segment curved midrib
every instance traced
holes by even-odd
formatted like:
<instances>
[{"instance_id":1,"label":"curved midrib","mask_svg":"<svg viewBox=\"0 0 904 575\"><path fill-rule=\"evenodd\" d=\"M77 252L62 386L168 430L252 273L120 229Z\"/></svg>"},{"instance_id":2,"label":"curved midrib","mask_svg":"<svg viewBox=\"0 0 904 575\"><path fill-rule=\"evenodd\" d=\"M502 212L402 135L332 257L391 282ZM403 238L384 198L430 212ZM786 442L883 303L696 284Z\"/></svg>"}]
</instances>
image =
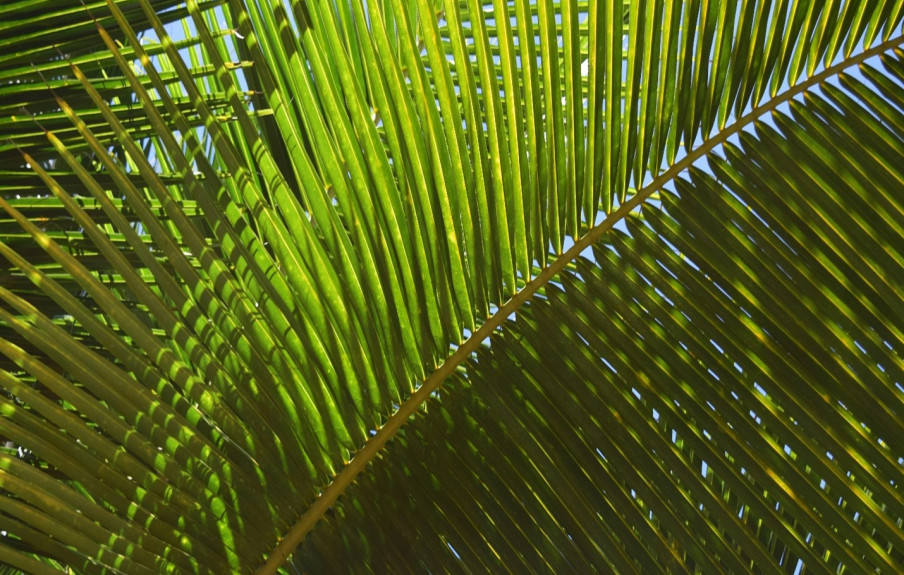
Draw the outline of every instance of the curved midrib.
<instances>
[{"instance_id":1,"label":"curved midrib","mask_svg":"<svg viewBox=\"0 0 904 575\"><path fill-rule=\"evenodd\" d=\"M295 548L350 484L411 416L461 363L462 363L510 316L582 252L653 194L699 159L755 121L791 99L833 76L904 43L904 35L899 35L828 68L784 92L756 108L719 132L686 155L590 230L519 291L450 355L401 406L354 456L280 541L265 563L256 571L254 575L272 575L288 558Z\"/></svg>"}]
</instances>

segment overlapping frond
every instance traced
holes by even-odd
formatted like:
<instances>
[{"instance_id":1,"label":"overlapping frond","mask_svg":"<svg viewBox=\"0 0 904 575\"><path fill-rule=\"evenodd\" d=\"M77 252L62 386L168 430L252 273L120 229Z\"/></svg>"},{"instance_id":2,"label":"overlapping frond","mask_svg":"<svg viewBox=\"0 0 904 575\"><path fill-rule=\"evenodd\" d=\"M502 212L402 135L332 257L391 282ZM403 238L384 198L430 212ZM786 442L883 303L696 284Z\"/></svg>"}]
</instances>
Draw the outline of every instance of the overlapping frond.
<instances>
[{"instance_id":1,"label":"overlapping frond","mask_svg":"<svg viewBox=\"0 0 904 575\"><path fill-rule=\"evenodd\" d=\"M593 259L580 258L519 312L438 395L427 414L419 415L301 547L297 564L321 572L435 572L451 565L462 572L801 572L899 572L904 564L904 459L902 333L904 302L898 287L904 268L904 102L900 95L903 52L871 64L768 118L711 157L707 168L685 171L662 197L662 208L649 207L594 246Z\"/></svg>"},{"instance_id":2,"label":"overlapping frond","mask_svg":"<svg viewBox=\"0 0 904 575\"><path fill-rule=\"evenodd\" d=\"M281 537L290 548L319 516L345 484L360 469L386 440L387 420L400 424L435 387L466 353L452 354L467 334L506 318L504 303L524 290L575 239L670 168L710 151L765 102L787 100L822 79L901 44L902 2L699 2L538 0L490 3L416 0L169 3L113 0L74 6L23 2L0 8L0 46L17 48L0 56L0 278L0 386L4 391L0 435L7 443L0 457L0 560L27 570L68 568L86 572L243 572L271 558L265 571L281 564ZM866 92L893 101L901 83L883 69ZM678 552L657 522L651 527L678 563L707 555L698 548ZM719 557L743 544L713 527ZM547 533L541 556L567 543ZM534 283L550 302L558 288ZM612 532L616 544L647 546ZM845 564L873 561L857 550ZM34 30L42 13L48 29Z\"/></svg>"}]
</instances>

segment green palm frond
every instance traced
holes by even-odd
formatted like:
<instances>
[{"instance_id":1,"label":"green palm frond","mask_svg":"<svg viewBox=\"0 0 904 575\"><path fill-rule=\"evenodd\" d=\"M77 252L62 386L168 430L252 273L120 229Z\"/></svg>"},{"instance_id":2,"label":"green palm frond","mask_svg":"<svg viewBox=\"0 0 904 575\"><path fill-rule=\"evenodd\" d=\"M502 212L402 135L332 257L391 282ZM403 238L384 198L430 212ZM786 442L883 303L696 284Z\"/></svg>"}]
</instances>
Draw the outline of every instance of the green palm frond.
<instances>
[{"instance_id":1,"label":"green palm frond","mask_svg":"<svg viewBox=\"0 0 904 575\"><path fill-rule=\"evenodd\" d=\"M776 2L552 1L157 2L112 0L84 5L27 1L0 7L0 287L0 439L0 562L28 572L81 572L470 571L795 571L894 572L904 567L901 546L900 232L903 131L901 1Z\"/></svg>"},{"instance_id":2,"label":"green palm frond","mask_svg":"<svg viewBox=\"0 0 904 575\"><path fill-rule=\"evenodd\" d=\"M435 571L450 563L473 571L616 572L796 571L799 562L816 572L897 572L902 564L902 441L901 296L891 285L901 273L904 160L904 107L879 96L878 82L903 79L900 54L824 88L758 124L701 169L686 171L662 197L663 208L647 207L594 246L592 259L581 257L519 311L492 342L469 361L467 371L446 384L427 412L405 427L369 475L350 489L332 514L303 545L297 564L320 572L379 571ZM857 153L833 145L857 135ZM343 558L358 558L351 570Z\"/></svg>"}]
</instances>

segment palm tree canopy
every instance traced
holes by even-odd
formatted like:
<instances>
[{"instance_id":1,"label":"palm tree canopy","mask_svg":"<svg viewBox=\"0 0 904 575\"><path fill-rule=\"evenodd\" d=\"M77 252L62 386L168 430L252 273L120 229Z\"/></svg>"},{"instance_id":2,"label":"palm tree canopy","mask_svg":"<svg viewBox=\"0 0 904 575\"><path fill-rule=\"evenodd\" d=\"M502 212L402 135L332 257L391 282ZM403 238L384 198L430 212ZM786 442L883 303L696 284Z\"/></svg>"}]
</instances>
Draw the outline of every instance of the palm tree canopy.
<instances>
[{"instance_id":1,"label":"palm tree canopy","mask_svg":"<svg viewBox=\"0 0 904 575\"><path fill-rule=\"evenodd\" d=\"M91 1L21 0L0 6L0 448L0 572L61 573L740 572L898 573L904 570L904 134L904 1L490 0Z\"/></svg>"}]
</instances>

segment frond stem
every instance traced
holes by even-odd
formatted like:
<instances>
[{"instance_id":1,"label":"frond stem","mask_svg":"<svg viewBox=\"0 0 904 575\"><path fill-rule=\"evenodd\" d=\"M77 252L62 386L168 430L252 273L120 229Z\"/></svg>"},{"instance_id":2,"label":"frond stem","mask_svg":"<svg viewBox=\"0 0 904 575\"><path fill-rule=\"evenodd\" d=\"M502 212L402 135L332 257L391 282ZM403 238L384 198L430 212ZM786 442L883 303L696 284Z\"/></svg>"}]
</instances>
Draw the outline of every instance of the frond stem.
<instances>
[{"instance_id":1,"label":"frond stem","mask_svg":"<svg viewBox=\"0 0 904 575\"><path fill-rule=\"evenodd\" d=\"M284 536L262 566L255 571L255 575L273 575L307 534L357 476L404 424L457 367L461 364L511 315L572 261L654 193L699 159L755 121L800 94L849 68L892 49L904 43L904 35L899 35L827 68L750 111L690 152L593 227L509 300L447 358L377 431L353 457Z\"/></svg>"}]
</instances>

